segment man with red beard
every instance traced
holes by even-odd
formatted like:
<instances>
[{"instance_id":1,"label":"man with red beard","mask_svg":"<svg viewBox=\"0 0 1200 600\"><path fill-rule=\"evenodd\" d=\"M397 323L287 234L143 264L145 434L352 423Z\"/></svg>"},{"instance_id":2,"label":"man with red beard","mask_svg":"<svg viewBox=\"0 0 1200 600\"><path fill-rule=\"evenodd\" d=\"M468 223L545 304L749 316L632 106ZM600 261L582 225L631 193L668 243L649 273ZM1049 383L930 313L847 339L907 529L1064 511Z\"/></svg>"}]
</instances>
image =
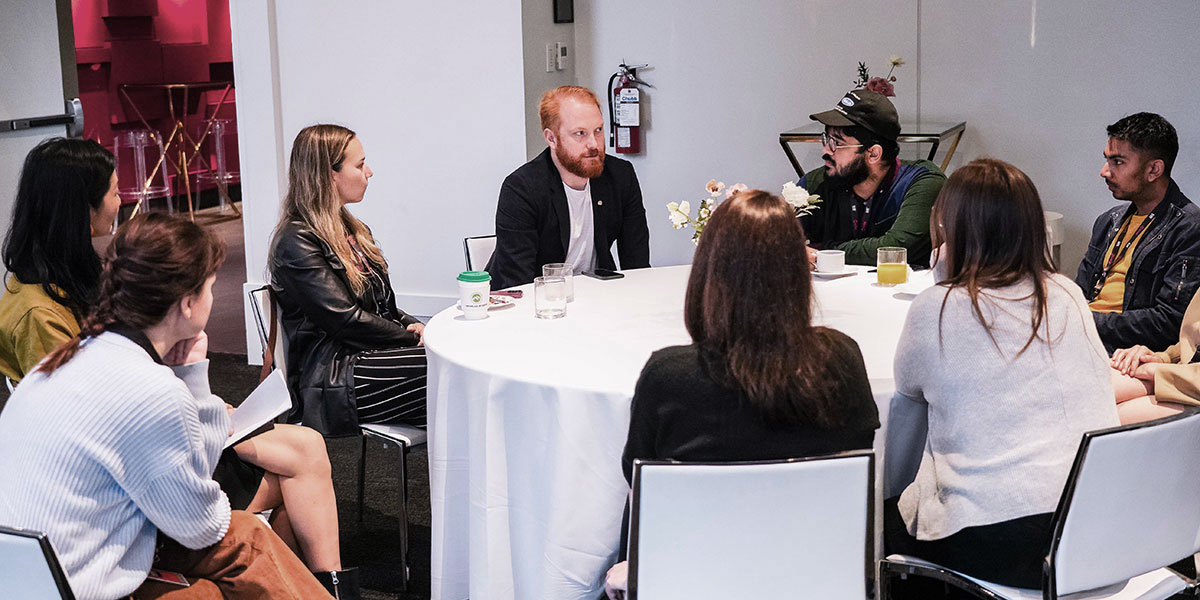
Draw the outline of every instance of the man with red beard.
<instances>
[{"instance_id":1,"label":"man with red beard","mask_svg":"<svg viewBox=\"0 0 1200 600\"><path fill-rule=\"evenodd\" d=\"M875 265L878 247L906 247L909 265L928 266L931 252L929 223L932 206L946 178L937 166L928 160L904 161L898 159L900 126L896 109L886 97L874 91L859 89L848 92L832 110L810 115L812 119L825 125L823 152L824 166L806 173L797 184L824 199L812 214L803 218L804 230L816 248L843 250L848 264ZM810 259L815 261L815 250L810 252Z\"/></svg>"},{"instance_id":2,"label":"man with red beard","mask_svg":"<svg viewBox=\"0 0 1200 600\"><path fill-rule=\"evenodd\" d=\"M611 248L616 242L622 269L649 267L649 235L640 188L631 163L605 154L605 125L595 93L580 86L564 86L544 92L539 103L539 114L548 148L508 176L501 186L496 217L496 249L486 268L491 275L493 289L502 289L531 282L541 274L541 266L548 263L568 263L576 274L598 268L617 270Z\"/></svg>"}]
</instances>

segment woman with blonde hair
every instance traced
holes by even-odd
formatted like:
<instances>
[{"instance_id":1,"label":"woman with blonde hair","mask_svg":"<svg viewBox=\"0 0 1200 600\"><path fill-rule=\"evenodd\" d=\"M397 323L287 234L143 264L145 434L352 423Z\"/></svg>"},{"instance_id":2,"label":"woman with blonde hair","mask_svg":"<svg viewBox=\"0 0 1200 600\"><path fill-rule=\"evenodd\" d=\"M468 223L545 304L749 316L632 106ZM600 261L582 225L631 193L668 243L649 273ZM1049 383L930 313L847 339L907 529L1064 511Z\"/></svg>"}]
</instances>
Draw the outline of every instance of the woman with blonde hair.
<instances>
[{"instance_id":1,"label":"woman with blonde hair","mask_svg":"<svg viewBox=\"0 0 1200 600\"><path fill-rule=\"evenodd\" d=\"M91 235L109 230L119 205L113 155L93 141L55 138L43 142L28 153L20 178L12 220L3 249L5 264L12 273L0 298L0 372L15 381L21 381L48 353L81 335L81 320L100 309L97 294L103 259L94 251ZM273 509L272 527L323 581L332 581L334 571L345 584L341 596L346 597L357 571L344 571L341 565L338 522L329 461L323 438L311 429L284 424L252 435L224 452L211 473L235 509L255 512ZM121 295L120 301L140 301L138 295Z\"/></svg>"},{"instance_id":2,"label":"woman with blonde hair","mask_svg":"<svg viewBox=\"0 0 1200 600\"><path fill-rule=\"evenodd\" d=\"M282 215L274 235L270 255L271 286L280 306L288 348L288 383L295 403L291 417L329 436L356 435L359 423L400 423L425 426L426 360L422 341L423 323L397 308L388 273L388 265L368 227L347 210L347 205L362 201L372 174L361 142L352 130L337 125L319 124L301 130L294 141L289 166L289 184Z\"/></svg>"}]
</instances>

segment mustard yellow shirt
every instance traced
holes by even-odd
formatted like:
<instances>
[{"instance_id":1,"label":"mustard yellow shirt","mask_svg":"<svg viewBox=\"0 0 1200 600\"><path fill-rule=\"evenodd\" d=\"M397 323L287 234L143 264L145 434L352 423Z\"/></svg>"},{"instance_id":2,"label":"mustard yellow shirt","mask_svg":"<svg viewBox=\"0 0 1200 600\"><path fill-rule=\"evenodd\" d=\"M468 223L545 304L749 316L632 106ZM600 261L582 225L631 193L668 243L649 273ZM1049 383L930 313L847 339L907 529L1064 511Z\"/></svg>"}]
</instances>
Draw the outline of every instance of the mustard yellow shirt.
<instances>
[{"instance_id":1,"label":"mustard yellow shirt","mask_svg":"<svg viewBox=\"0 0 1200 600\"><path fill-rule=\"evenodd\" d=\"M1130 215L1129 222L1126 226L1126 236L1137 234L1128 250L1107 276L1100 292L1094 300L1089 303L1089 308L1094 312L1107 313L1120 313L1123 309L1126 276L1131 265L1133 255L1138 243L1145 232L1139 230L1149 215L1135 215ZM1107 263L1113 253L1117 251L1115 247L1117 239L1122 236L1117 236L1102 259L1102 265ZM1126 241L1122 240L1122 246Z\"/></svg>"},{"instance_id":2,"label":"mustard yellow shirt","mask_svg":"<svg viewBox=\"0 0 1200 600\"><path fill-rule=\"evenodd\" d=\"M23 284L14 276L10 276L4 285L3 292L0 296L0 373L15 382L19 381L44 357L59 346L78 335L81 328L76 318L70 309L51 298L39 284Z\"/></svg>"}]
</instances>

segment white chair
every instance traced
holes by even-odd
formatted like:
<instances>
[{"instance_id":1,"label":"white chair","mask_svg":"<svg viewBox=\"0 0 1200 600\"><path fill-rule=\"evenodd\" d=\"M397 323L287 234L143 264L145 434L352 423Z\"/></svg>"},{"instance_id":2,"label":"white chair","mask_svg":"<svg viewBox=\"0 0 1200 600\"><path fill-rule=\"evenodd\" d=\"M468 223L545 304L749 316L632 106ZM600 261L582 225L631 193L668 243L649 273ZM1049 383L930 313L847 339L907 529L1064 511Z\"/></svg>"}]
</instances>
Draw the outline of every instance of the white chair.
<instances>
[{"instance_id":1,"label":"white chair","mask_svg":"<svg viewBox=\"0 0 1200 600\"><path fill-rule=\"evenodd\" d=\"M400 492L400 534L402 563L401 568L401 591L407 590L409 575L408 561L407 460L408 453L413 447L425 444L427 440L426 430L402 425L365 424L360 426L362 437L358 469L358 520L361 525L363 519L367 438L373 438L382 442L385 449L389 443L396 445L400 451L399 472ZM282 317L270 286L263 286L252 290L249 294L256 310L254 314L263 348L270 346L268 330L266 324L271 322L271 311L275 312L276 336L274 347L274 366L282 371L286 379L286 337L283 333Z\"/></svg>"},{"instance_id":2,"label":"white chair","mask_svg":"<svg viewBox=\"0 0 1200 600\"><path fill-rule=\"evenodd\" d=\"M872 570L874 455L868 450L822 457L746 463L689 463L634 461L631 505L628 584L631 599L820 598L824 600L862 600L867 597L868 575Z\"/></svg>"},{"instance_id":3,"label":"white chair","mask_svg":"<svg viewBox=\"0 0 1200 600\"><path fill-rule=\"evenodd\" d=\"M375 439L381 442L384 449L388 448L390 443L396 445L400 452L399 469L400 502L399 525L401 552L401 590L406 591L409 578L408 557L408 519L407 456L412 447L427 444L427 434L425 430L410 426L391 424L361 424L362 440L358 469L358 523L362 524L364 511L364 499L367 439Z\"/></svg>"},{"instance_id":4,"label":"white chair","mask_svg":"<svg viewBox=\"0 0 1200 600\"><path fill-rule=\"evenodd\" d=\"M908 556L892 555L881 562L881 600L891 599L894 579L915 576L937 579L983 599L1052 600L1062 598L1162 600L1194 586L1167 567L1200 551L1200 460L1200 413L1190 412L1155 421L1085 433L1054 518L1054 533L1044 566L1043 591L1009 587L962 575L939 565Z\"/></svg>"},{"instance_id":5,"label":"white chair","mask_svg":"<svg viewBox=\"0 0 1200 600\"><path fill-rule=\"evenodd\" d=\"M0 580L2 584L4 597L31 600L65 599L74 600L74 596L50 540L43 533L0 526Z\"/></svg>"},{"instance_id":6,"label":"white chair","mask_svg":"<svg viewBox=\"0 0 1200 600\"><path fill-rule=\"evenodd\" d=\"M464 238L464 251L466 270L470 271L475 270L481 270L485 269L493 254L496 246L496 235L489 235Z\"/></svg>"}]
</instances>

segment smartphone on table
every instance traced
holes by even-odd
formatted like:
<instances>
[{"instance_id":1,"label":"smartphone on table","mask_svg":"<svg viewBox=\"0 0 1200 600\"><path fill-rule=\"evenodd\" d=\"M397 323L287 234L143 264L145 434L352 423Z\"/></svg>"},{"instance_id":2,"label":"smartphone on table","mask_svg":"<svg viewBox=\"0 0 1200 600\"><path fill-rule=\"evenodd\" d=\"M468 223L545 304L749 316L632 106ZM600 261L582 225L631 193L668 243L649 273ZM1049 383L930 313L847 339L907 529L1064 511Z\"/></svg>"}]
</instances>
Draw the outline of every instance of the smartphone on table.
<instances>
[{"instance_id":1,"label":"smartphone on table","mask_svg":"<svg viewBox=\"0 0 1200 600\"><path fill-rule=\"evenodd\" d=\"M624 277L624 274L612 270L600 268L597 268L592 271L585 271L581 273L586 276L601 280L606 280L619 279Z\"/></svg>"}]
</instances>

